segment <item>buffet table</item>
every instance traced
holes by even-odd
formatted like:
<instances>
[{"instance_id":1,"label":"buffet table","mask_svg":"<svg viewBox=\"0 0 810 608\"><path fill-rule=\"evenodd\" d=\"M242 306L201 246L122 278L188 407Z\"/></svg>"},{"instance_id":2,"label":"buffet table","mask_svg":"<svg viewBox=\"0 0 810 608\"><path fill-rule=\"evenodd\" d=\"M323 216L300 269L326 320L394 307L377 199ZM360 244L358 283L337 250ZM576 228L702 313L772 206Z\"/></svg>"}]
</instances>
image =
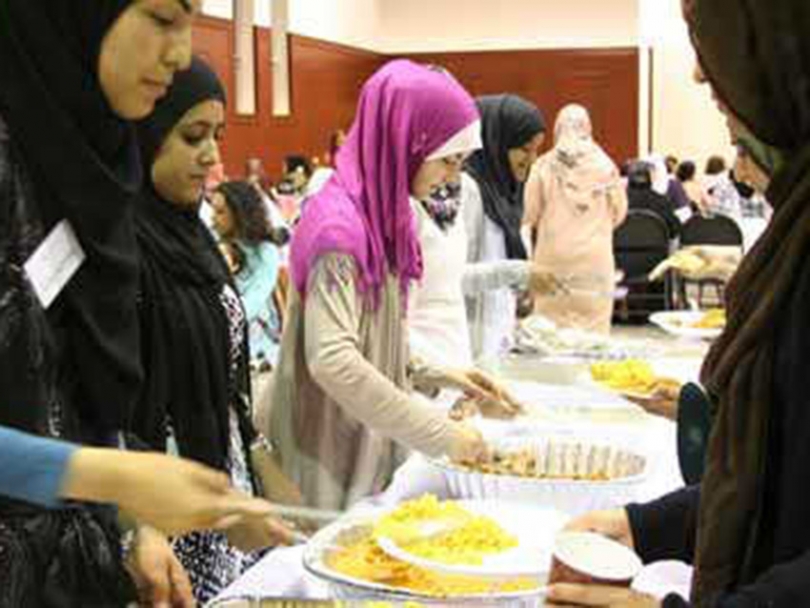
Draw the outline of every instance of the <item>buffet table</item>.
<instances>
[{"instance_id":1,"label":"buffet table","mask_svg":"<svg viewBox=\"0 0 810 608\"><path fill-rule=\"evenodd\" d=\"M676 455L676 429L674 423L659 417L651 416L615 395L593 385L580 375L570 374L568 378L578 379L576 385L552 385L527 382L524 368L515 376L505 373L520 400L543 403L552 414L545 422L547 427L556 427L554 431L582 434L595 433L621 443L628 442L646 455L648 462L647 476L634 490L633 501L646 501L683 486ZM274 550L219 596L218 601L237 598L282 597L325 599L329 597L328 585L307 574L302 564L303 548L299 546ZM451 497L444 474L419 455L414 455L400 468L386 491L358 505L354 509L393 507L403 501L429 493L445 498ZM652 334L661 339L664 349L657 349L658 359L652 361L654 366L683 381L696 380L705 345L662 338L660 334ZM674 590L686 595L691 577L686 565L671 563L650 565L635 584L642 589L662 595ZM484 421L488 435L498 432L498 422ZM587 403L593 407L577 410L575 403Z\"/></svg>"}]
</instances>

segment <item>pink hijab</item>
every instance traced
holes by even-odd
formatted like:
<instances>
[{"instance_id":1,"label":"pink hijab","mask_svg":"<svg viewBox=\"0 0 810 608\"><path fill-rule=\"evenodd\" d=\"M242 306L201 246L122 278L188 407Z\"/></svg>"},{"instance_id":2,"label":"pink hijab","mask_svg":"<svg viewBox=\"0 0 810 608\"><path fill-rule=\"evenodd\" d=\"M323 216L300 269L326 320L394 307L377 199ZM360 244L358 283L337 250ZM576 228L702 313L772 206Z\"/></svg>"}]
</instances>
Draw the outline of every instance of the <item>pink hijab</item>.
<instances>
[{"instance_id":1,"label":"pink hijab","mask_svg":"<svg viewBox=\"0 0 810 608\"><path fill-rule=\"evenodd\" d=\"M376 303L387 272L398 276L404 294L410 281L422 278L421 251L409 198L411 182L424 161L454 136L479 118L473 98L448 74L404 60L396 60L387 64L372 76L363 87L355 121L337 157L336 173L319 193L305 201L304 211L291 244L291 267L294 284L299 293L305 296L310 273L321 256L328 253L344 253L352 256L357 263L359 289Z\"/></svg>"}]
</instances>

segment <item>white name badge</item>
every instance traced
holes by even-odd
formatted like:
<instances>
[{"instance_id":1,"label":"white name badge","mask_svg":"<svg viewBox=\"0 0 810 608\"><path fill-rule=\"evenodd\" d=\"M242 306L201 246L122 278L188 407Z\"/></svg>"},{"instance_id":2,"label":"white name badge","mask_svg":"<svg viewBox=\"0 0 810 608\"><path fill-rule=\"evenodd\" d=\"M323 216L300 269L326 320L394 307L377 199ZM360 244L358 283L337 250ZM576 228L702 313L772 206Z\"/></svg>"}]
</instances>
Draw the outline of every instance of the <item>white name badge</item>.
<instances>
[{"instance_id":1,"label":"white name badge","mask_svg":"<svg viewBox=\"0 0 810 608\"><path fill-rule=\"evenodd\" d=\"M61 292L84 262L86 256L70 223L66 220L62 220L51 231L46 238L24 264L25 271L43 308L47 309Z\"/></svg>"}]
</instances>

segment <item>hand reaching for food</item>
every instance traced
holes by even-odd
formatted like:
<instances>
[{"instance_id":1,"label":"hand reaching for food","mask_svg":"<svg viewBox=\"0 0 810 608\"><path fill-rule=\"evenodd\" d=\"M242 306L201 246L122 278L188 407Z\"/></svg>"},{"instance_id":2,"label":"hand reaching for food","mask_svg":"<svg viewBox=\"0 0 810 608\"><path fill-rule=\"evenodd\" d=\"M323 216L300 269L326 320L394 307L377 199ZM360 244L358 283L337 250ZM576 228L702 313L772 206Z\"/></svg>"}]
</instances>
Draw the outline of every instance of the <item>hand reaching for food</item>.
<instances>
[{"instance_id":1,"label":"hand reaching for food","mask_svg":"<svg viewBox=\"0 0 810 608\"><path fill-rule=\"evenodd\" d=\"M554 295L558 293L567 291L566 287L562 281L557 278L554 274L537 266L533 266L530 273L528 285L528 291L536 295Z\"/></svg>"},{"instance_id":2,"label":"hand reaching for food","mask_svg":"<svg viewBox=\"0 0 810 608\"><path fill-rule=\"evenodd\" d=\"M486 460L489 454L489 448L480 432L473 426L465 422L454 423L454 436L449 447L447 456L454 462L474 464Z\"/></svg>"},{"instance_id":3,"label":"hand reaching for food","mask_svg":"<svg viewBox=\"0 0 810 608\"><path fill-rule=\"evenodd\" d=\"M451 416L455 419L463 419L479 413L484 417L500 419L510 419L524 413L524 408L510 393L495 380L480 370L450 370L445 373L446 388L455 388L464 392L465 396L461 405L454 406Z\"/></svg>"}]
</instances>

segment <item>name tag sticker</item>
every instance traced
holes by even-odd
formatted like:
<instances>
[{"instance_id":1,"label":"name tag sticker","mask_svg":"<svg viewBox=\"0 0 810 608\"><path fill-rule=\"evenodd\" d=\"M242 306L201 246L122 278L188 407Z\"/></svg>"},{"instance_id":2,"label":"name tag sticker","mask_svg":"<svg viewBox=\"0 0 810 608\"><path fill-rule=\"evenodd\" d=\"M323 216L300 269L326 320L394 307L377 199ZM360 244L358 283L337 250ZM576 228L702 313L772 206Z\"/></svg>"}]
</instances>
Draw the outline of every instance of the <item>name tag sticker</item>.
<instances>
[{"instance_id":1,"label":"name tag sticker","mask_svg":"<svg viewBox=\"0 0 810 608\"><path fill-rule=\"evenodd\" d=\"M47 309L61 292L78 270L84 261L86 256L70 223L66 220L62 220L52 230L24 265L25 271L43 308Z\"/></svg>"}]
</instances>

